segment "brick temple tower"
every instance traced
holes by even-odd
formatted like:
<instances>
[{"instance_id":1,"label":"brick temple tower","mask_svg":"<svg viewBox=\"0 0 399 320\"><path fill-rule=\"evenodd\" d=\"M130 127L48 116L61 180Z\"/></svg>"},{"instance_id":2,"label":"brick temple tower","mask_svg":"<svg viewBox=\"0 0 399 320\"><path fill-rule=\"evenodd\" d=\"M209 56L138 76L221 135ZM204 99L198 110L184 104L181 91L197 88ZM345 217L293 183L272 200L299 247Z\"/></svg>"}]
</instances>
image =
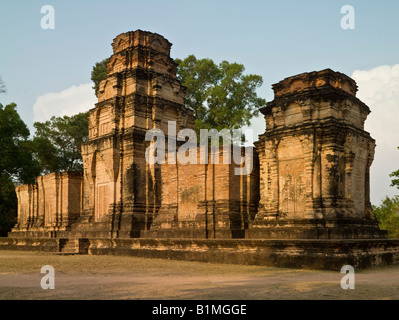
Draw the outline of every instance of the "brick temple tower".
<instances>
[{"instance_id":1,"label":"brick temple tower","mask_svg":"<svg viewBox=\"0 0 399 320\"><path fill-rule=\"evenodd\" d=\"M171 43L158 34L138 30L117 35L112 44L113 53L107 64L107 78L99 84L98 101L94 109L90 110L89 123L89 142L82 147L84 168L83 187L83 209L79 224L73 228L74 231L85 230L85 234L97 237L135 237L140 235L140 231L148 229L161 201L161 175L159 165L149 165L145 159L145 151L149 144L145 139L146 131L159 127L167 136L168 130L168 121L176 121L178 128L192 128L194 124L193 112L184 107L185 90L176 77L176 64L170 57Z\"/></svg>"},{"instance_id":2,"label":"brick temple tower","mask_svg":"<svg viewBox=\"0 0 399 320\"><path fill-rule=\"evenodd\" d=\"M266 131L256 144L260 162L260 201L259 210L249 234L251 237L312 239L317 238L376 238L385 237L385 233L379 230L370 203L369 173L374 155L375 142L364 129L364 123L370 111L368 107L356 97L357 87L355 81L341 73L327 69L319 72L305 73L287 78L273 86L275 96L273 101L261 110L266 119Z\"/></svg>"}]
</instances>

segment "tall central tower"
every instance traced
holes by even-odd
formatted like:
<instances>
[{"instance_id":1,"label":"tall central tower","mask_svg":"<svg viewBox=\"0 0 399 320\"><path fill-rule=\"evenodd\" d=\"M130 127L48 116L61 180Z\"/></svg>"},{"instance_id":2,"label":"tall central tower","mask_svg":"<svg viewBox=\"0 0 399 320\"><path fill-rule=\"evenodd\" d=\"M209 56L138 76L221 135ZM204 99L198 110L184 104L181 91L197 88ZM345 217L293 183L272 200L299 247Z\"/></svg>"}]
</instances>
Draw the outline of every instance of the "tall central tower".
<instances>
[{"instance_id":1,"label":"tall central tower","mask_svg":"<svg viewBox=\"0 0 399 320\"><path fill-rule=\"evenodd\" d=\"M167 136L168 130L168 121L176 121L178 128L192 128L194 124L193 112L184 107L185 90L176 77L177 64L170 57L171 43L158 34L138 30L121 34L115 38L112 44L113 54L108 61L107 70L107 78L99 83L98 102L94 109L90 110L89 123L89 141L82 148L82 153L84 165L83 210L80 223L75 227L76 231L85 231L86 236L92 233L97 237L138 237L142 230L148 229L154 216L159 208L161 200L161 177L160 166L146 163L145 152L150 143L145 141L145 135L148 130L156 128L161 129Z\"/></svg>"}]
</instances>

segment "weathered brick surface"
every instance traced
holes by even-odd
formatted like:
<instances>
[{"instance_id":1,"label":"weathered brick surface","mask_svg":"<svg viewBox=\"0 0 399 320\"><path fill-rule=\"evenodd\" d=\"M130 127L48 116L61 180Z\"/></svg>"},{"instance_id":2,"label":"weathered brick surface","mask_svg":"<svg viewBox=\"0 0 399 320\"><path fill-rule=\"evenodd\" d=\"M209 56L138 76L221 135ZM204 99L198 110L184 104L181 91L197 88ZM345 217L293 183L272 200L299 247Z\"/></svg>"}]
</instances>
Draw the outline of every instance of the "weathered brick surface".
<instances>
[{"instance_id":1,"label":"weathered brick surface","mask_svg":"<svg viewBox=\"0 0 399 320\"><path fill-rule=\"evenodd\" d=\"M235 168L243 170L245 163L238 165L233 162L224 164L223 158L224 154L222 146L214 152L214 156L218 158L217 164L212 159L212 151L209 147L207 164L200 164L201 150L197 148L197 164L162 164L162 202L160 210L154 221L150 231L146 233L146 237L167 237L171 238L186 237L217 238L244 237L249 221L255 216L259 199L259 166L256 151L251 149L253 156L253 168L250 174L244 175L236 175ZM248 150L241 148L242 158ZM230 147L231 156L234 151Z\"/></svg>"},{"instance_id":2,"label":"weathered brick surface","mask_svg":"<svg viewBox=\"0 0 399 320\"><path fill-rule=\"evenodd\" d=\"M266 131L256 144L260 160L260 199L259 210L248 234L249 237L281 238L384 238L387 234L379 230L371 208L369 193L369 172L374 156L375 142L364 129L364 122L371 110L356 97L357 86L352 79L340 73L327 69L319 72L306 73L288 78L274 85L275 99L261 110L266 120Z\"/></svg>"},{"instance_id":3,"label":"weathered brick surface","mask_svg":"<svg viewBox=\"0 0 399 320\"><path fill-rule=\"evenodd\" d=\"M82 175L79 173L62 172L64 173L52 173L48 175L39 177L36 184L18 186L16 190L18 201L18 222L11 232L11 236L24 236L49 237L54 236L57 232L70 230L71 225L80 216L82 207Z\"/></svg>"}]
</instances>

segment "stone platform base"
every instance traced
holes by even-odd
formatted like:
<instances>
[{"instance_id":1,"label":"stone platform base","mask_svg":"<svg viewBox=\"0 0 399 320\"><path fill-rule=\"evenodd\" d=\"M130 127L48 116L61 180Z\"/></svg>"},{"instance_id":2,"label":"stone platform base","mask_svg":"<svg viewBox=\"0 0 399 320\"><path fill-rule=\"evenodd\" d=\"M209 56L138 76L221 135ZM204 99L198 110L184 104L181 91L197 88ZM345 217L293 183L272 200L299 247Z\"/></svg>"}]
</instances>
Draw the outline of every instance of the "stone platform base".
<instances>
[{"instance_id":1,"label":"stone platform base","mask_svg":"<svg viewBox=\"0 0 399 320\"><path fill-rule=\"evenodd\" d=\"M122 255L150 258L156 258L206 262L269 266L274 267L333 270L340 270L343 265L351 265L356 269L360 269L395 264L399 264L399 240L366 239L358 240L261 240L239 239L225 240L173 239L87 239L87 254ZM0 249L19 250L37 250L59 252L59 239L36 239L0 238Z\"/></svg>"},{"instance_id":2,"label":"stone platform base","mask_svg":"<svg viewBox=\"0 0 399 320\"><path fill-rule=\"evenodd\" d=\"M336 239L334 240L343 239L369 239L387 239L387 231L379 229L377 220L349 219L336 219L331 221L323 219L295 220L287 220L264 220L252 221L248 230L245 230L245 238L252 239Z\"/></svg>"},{"instance_id":3,"label":"stone platform base","mask_svg":"<svg viewBox=\"0 0 399 320\"><path fill-rule=\"evenodd\" d=\"M0 238L0 249L7 250L35 251L52 252L58 252L59 247L58 246L58 239L54 238L21 238Z\"/></svg>"}]
</instances>

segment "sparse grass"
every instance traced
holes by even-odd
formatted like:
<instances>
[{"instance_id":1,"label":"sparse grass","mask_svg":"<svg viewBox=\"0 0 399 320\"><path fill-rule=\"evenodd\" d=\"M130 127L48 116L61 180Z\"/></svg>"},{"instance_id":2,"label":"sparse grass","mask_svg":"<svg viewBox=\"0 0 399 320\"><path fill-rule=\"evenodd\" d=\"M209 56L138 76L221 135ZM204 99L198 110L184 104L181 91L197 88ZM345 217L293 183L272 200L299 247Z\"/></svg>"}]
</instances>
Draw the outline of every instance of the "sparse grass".
<instances>
[{"instance_id":1,"label":"sparse grass","mask_svg":"<svg viewBox=\"0 0 399 320\"><path fill-rule=\"evenodd\" d=\"M156 259L148 259L124 256L66 255L59 255L51 253L15 251L0 251L0 299L210 299L229 299L236 300L259 299L399 299L399 266L371 269L356 273L356 290L341 290L340 281L343 275L338 272L272 268L259 266L251 266L180 261ZM56 290L43 290L40 286L41 277L40 270L43 265L53 265L56 276Z\"/></svg>"},{"instance_id":2,"label":"sparse grass","mask_svg":"<svg viewBox=\"0 0 399 320\"><path fill-rule=\"evenodd\" d=\"M203 275L224 275L233 274L268 273L276 271L285 272L289 272L288 269L273 268L258 266L251 266L227 264L216 264L197 262L180 261L159 259L150 259L126 256L86 255L62 255L51 253L19 251L4 251L0 250L0 273L12 270L13 273L24 273L35 272L42 266L46 264L51 265L56 269L62 272L69 273L77 273L94 272L98 273L109 272L115 273L134 272L136 271L156 274L171 275L181 274L194 275L200 273Z\"/></svg>"}]
</instances>

